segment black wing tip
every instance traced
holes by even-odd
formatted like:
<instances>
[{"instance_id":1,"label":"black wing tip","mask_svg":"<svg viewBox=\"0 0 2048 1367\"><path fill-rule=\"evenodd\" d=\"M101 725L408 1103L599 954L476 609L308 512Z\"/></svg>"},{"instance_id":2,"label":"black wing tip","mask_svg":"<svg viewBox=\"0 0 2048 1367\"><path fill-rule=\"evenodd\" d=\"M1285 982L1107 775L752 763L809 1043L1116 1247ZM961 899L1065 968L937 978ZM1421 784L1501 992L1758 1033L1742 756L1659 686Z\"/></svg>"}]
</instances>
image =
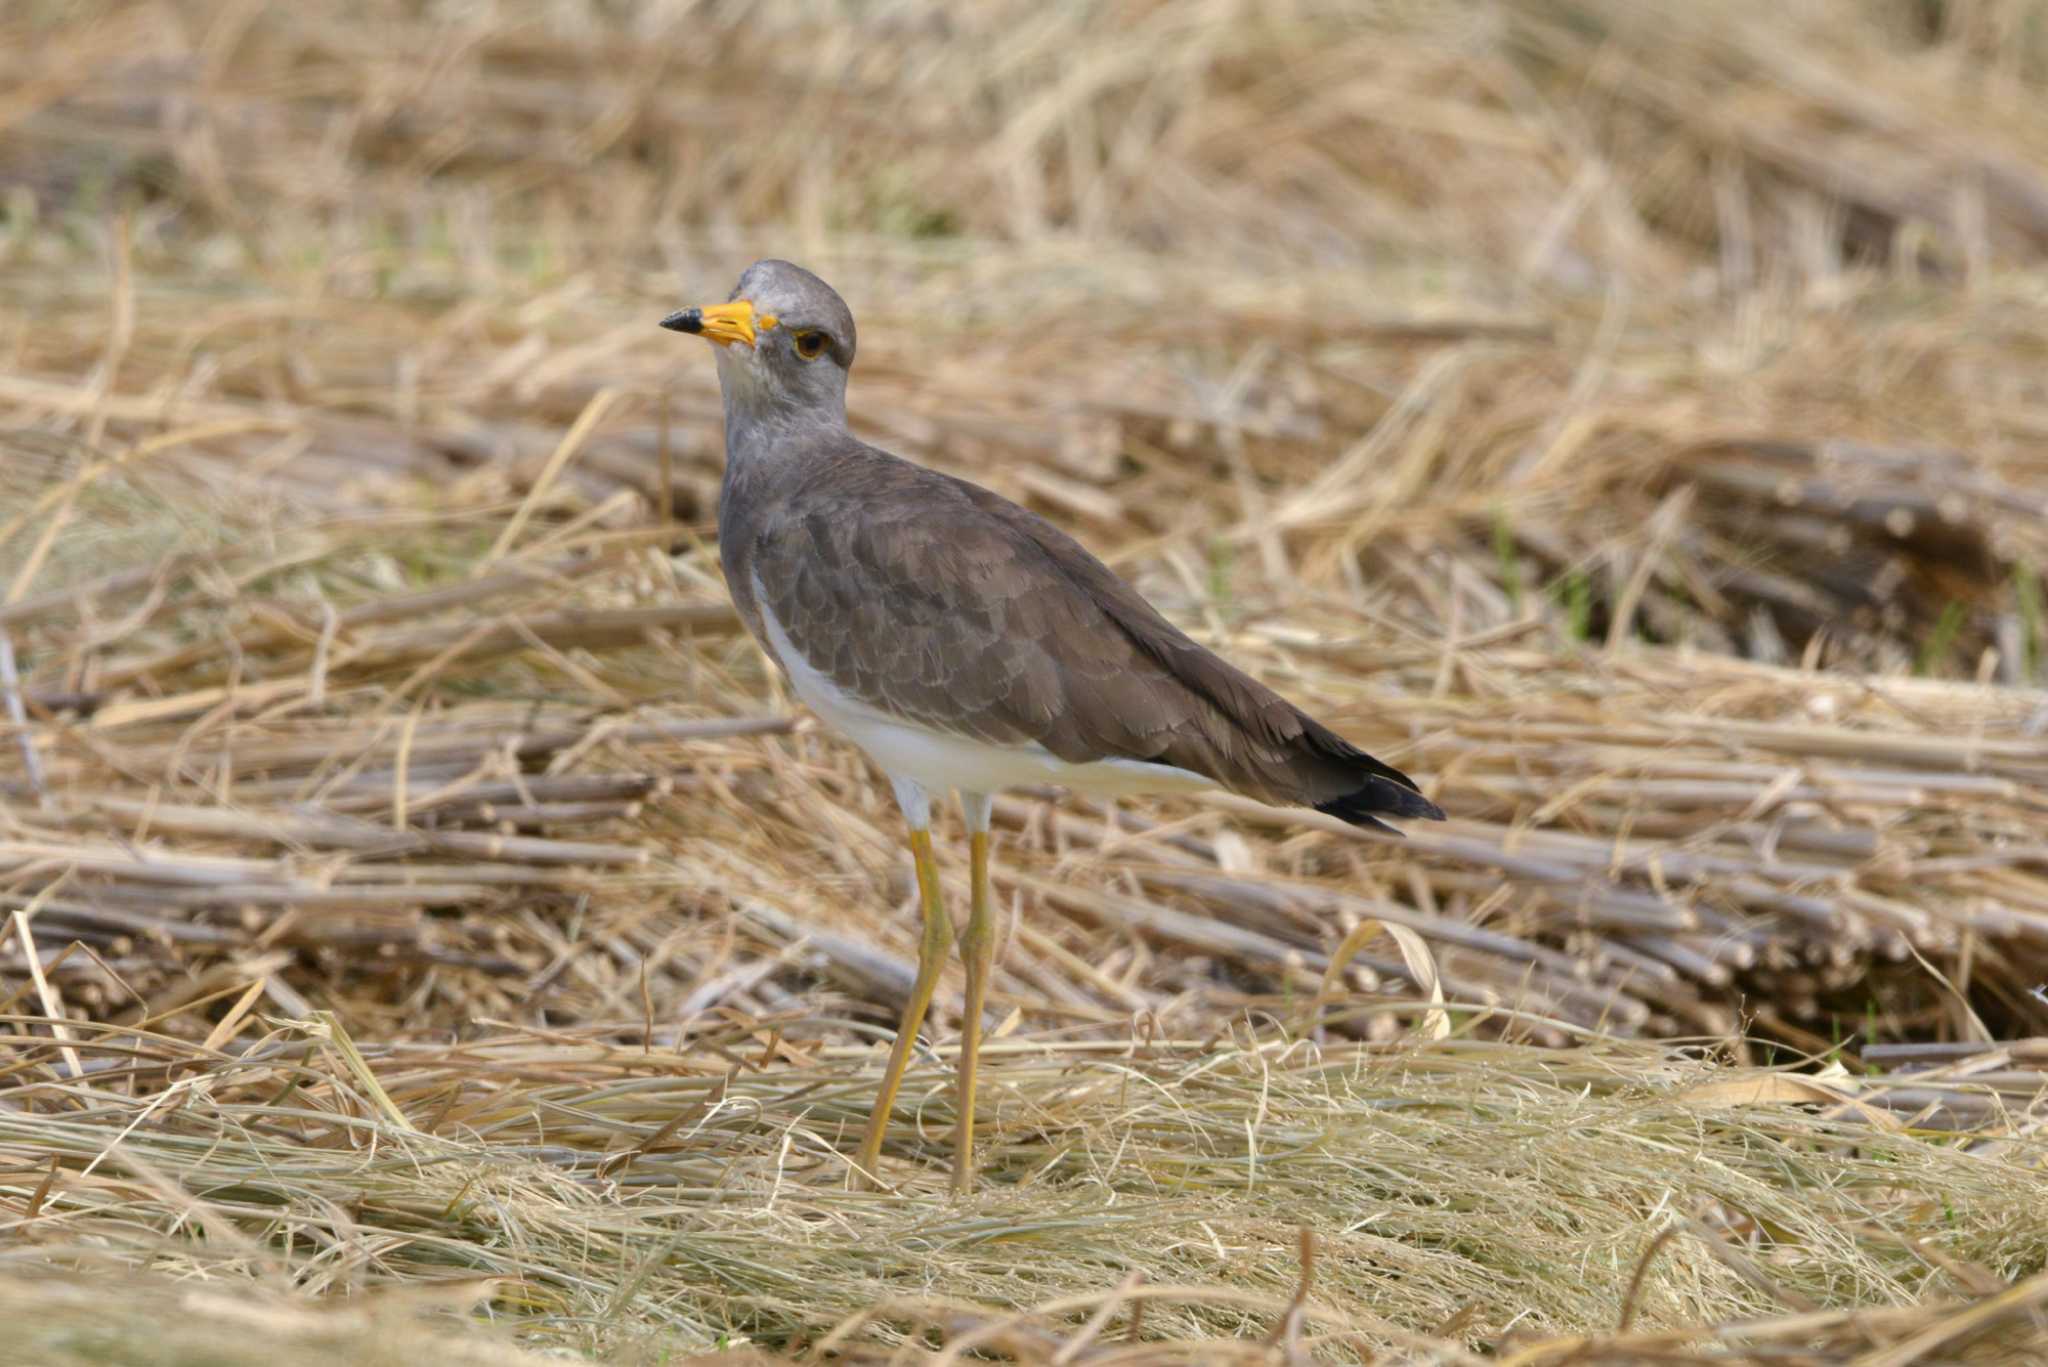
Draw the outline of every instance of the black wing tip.
<instances>
[{"instance_id":1,"label":"black wing tip","mask_svg":"<svg viewBox=\"0 0 2048 1367\"><path fill-rule=\"evenodd\" d=\"M1446 820L1443 810L1413 788L1375 775L1368 778L1361 787L1338 797L1315 805L1315 810L1362 828L1397 836L1402 832L1377 818L1384 816L1411 819Z\"/></svg>"}]
</instances>

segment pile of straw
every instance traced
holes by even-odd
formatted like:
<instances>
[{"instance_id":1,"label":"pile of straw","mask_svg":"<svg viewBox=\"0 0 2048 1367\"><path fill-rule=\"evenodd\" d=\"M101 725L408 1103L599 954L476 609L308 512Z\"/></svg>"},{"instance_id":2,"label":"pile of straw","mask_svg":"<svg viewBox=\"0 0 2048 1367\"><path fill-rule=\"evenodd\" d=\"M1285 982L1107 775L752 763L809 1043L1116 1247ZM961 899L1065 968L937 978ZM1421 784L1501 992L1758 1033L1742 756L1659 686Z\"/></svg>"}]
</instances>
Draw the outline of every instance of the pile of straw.
<instances>
[{"instance_id":1,"label":"pile of straw","mask_svg":"<svg viewBox=\"0 0 2048 1367\"><path fill-rule=\"evenodd\" d=\"M1992 1360L2042 1351L2039 1122L2048 1030L2048 274L2048 11L2033 0L1848 5L1750 0L1648 19L1624 0L1388 7L1290 3L814 7L84 4L0 13L0 928L0 1299L46 1363L277 1338L338 1363L555 1347L654 1362L736 1345L862 1361L987 1350L1028 1362L1242 1360ZM838 282L862 320L854 424L897 451L982 481L1068 525L1191 631L1419 779L1455 819L1396 842L1223 797L1113 808L1022 792L997 807L1004 952L991 1000L990 1193L957 1208L936 1199L945 1073L924 1055L888 1154L899 1195L851 1196L839 1165L911 971L910 873L886 784L795 706L731 616L710 539L722 450L710 363L653 321L775 253ZM943 1062L961 1003L949 976L931 1034Z\"/></svg>"},{"instance_id":2,"label":"pile of straw","mask_svg":"<svg viewBox=\"0 0 2048 1367\"><path fill-rule=\"evenodd\" d=\"M466 511L293 529L250 527L214 550L21 601L9 615L39 666L25 692L36 768L12 780L0 864L40 943L91 946L46 970L57 994L100 1018L137 1020L262 971L273 1006L298 1015L364 961L433 974L411 1018L456 1023L510 993L578 1019L637 1010L774 1012L823 979L890 1020L915 956L899 821L886 789L859 756L789 709L736 625L706 550L664 554L671 531L581 529L461 556ZM1373 748L1418 774L1455 819L1392 843L1317 815L1220 798L1140 811L1004 798L998 889L1013 910L997 1001L1082 1029L1120 1031L1136 1012L1178 1031L1258 994L1400 987L1412 971L1384 944L1332 965L1350 929L1366 919L1412 929L1431 944L1450 999L1613 1032L1769 1037L1812 1052L1896 1039L1983 1039L2048 1029L2048 849L2039 832L2048 754L2039 695L1961 681L1818 674L1708 654L1542 648L1537 625L1494 642L1407 645L1358 616L1351 632L1260 615L1204 634ZM435 587L378 593L415 551L440 558ZM58 507L92 498L91 471L43 497Z\"/></svg>"}]
</instances>

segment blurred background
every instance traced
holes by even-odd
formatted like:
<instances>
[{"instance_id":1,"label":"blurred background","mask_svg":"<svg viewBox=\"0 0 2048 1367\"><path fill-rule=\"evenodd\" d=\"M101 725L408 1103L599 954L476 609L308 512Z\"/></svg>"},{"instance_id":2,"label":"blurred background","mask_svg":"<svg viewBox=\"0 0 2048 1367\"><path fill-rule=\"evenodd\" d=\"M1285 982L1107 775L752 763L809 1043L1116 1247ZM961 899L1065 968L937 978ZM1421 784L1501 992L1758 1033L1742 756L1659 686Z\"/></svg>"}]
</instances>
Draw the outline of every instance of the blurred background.
<instances>
[{"instance_id":1,"label":"blurred background","mask_svg":"<svg viewBox=\"0 0 2048 1367\"><path fill-rule=\"evenodd\" d=\"M915 955L900 819L865 760L798 710L730 614L712 545L723 446L713 363L655 323L673 307L722 299L750 260L786 256L833 282L861 322L851 417L871 441L1017 498L1079 536L1184 626L1416 777L1455 819L1393 843L1222 798L1105 807L1022 793L997 811L1005 953L996 981L992 1168L1066 1174L1066 1075L1026 1052L1266 1030L1360 1048L1432 1032L1437 989L1460 1046L1704 1039L1708 1056L1892 1079L1858 1105L1936 1128L1988 1124L2041 1091L2039 1049L1946 1092L1910 1070L2048 1029L2048 13L2041 0L1627 0L725 3L708 0L13 0L0 10L0 970L27 1154L21 1209L42 1209L46 1151L87 1175L133 1108L79 1100L74 1131L43 1115L85 1071L115 1069L149 1110L202 1073L237 1131L344 1145L312 1111L482 1133L553 1164L636 1162L716 1204L736 1162L777 1191L799 1129L856 1133L870 1091L852 1071L892 1027ZM1511 1266L1544 1221L1503 1216L1455 1258L1354 1288L1400 1322L1466 1341L1523 1318L1474 1288L1520 1286L1537 1324L1612 1323L1639 1231L1589 1174L1571 1238L1614 1218L1611 1248ZM660 1214L581 1280L466 1254L575 1315L611 1316L671 1236ZM800 1342L832 1321L736 1253L690 1342L713 1343L720 1313ZM1646 1285L1646 1319L1782 1309L1713 1260L1668 1258ZM1554 1079L1559 1117L1613 1077L1669 1081L1677 1054L1571 1064L1487 1052L1524 1104ZM2027 1271L2010 1196L1962 1177L1942 1202L1999 1278ZM1906 1299L1917 1262L1815 1271L1807 1294ZM684 1092L605 1092L615 1054L660 1046ZM143 1225L188 1218L168 1196L143 1220L104 1206L95 1246L164 1257ZM310 1111L280 1118L273 1075L232 1071L291 1037ZM1284 1299L1296 1266L1291 1233L1271 1243L1257 1276ZM944 1136L935 1081L892 1152ZM291 1187L274 1198L322 1228L320 1172ZM947 977L932 1037L951 1039L960 982ZM762 1219L786 1260L819 1235ZM873 1303L881 1273L833 1290L843 1308ZM1480 1087L1460 1061L1426 1088ZM1301 1196L1258 1216L1288 1230Z\"/></svg>"},{"instance_id":2,"label":"blurred background","mask_svg":"<svg viewBox=\"0 0 2048 1367\"><path fill-rule=\"evenodd\" d=\"M1307 595L1367 584L1370 604L1427 640L1529 615L1575 630L1765 659L1973 676L2037 684L2042 413L2039 258L2048 236L2042 15L2027 3L1742 4L1669 15L1626 4L740 5L570 3L323 6L86 3L11 6L3 175L16 424L103 448L143 418L228 403L309 423L302 453L237 465L245 492L358 501L384 475L513 491L602 385L623 398L567 477L590 497L654 490L650 398L673 398L676 515L701 521L718 464L709 366L643 326L648 308L717 296L758 255L813 263L867 322L856 404L865 429L913 455L979 475L1115 548L1141 540L1229 567L1241 593ZM79 416L33 387L90 377L98 406ZM1654 546L1650 580L1619 615L1633 566ZM31 479L60 452L12 460Z\"/></svg>"}]
</instances>

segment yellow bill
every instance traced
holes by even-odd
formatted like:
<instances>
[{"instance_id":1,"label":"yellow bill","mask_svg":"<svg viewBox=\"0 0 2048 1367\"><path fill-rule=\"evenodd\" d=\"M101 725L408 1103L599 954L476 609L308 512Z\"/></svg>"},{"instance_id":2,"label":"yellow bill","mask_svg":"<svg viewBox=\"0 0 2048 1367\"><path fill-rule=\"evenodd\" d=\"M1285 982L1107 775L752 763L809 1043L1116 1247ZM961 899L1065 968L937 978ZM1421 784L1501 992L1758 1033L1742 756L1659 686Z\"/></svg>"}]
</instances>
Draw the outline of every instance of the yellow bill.
<instances>
[{"instance_id":1,"label":"yellow bill","mask_svg":"<svg viewBox=\"0 0 2048 1367\"><path fill-rule=\"evenodd\" d=\"M773 315L757 314L751 302L739 300L728 303L699 308L688 308L673 313L661 320L660 326L667 329L702 336L723 346L742 341L751 348L756 344L758 332L775 327L777 321Z\"/></svg>"}]
</instances>

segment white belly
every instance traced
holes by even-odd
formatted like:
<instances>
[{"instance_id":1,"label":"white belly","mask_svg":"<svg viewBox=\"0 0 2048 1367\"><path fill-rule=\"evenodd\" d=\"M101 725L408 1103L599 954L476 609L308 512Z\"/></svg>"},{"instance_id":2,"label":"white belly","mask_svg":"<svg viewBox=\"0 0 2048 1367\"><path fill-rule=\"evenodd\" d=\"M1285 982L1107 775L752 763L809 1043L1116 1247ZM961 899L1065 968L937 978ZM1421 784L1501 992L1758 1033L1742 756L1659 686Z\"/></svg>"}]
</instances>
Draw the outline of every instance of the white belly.
<instances>
[{"instance_id":1,"label":"white belly","mask_svg":"<svg viewBox=\"0 0 2048 1367\"><path fill-rule=\"evenodd\" d=\"M911 781L932 792L990 793L1013 786L1055 784L1105 796L1198 791L1218 786L1204 776L1175 766L1122 758L1075 764L1060 759L1039 744L999 745L941 732L891 716L848 694L815 667L796 648L773 613L756 582L755 597L771 647L783 665L797 694L820 718L860 746L894 781Z\"/></svg>"}]
</instances>

